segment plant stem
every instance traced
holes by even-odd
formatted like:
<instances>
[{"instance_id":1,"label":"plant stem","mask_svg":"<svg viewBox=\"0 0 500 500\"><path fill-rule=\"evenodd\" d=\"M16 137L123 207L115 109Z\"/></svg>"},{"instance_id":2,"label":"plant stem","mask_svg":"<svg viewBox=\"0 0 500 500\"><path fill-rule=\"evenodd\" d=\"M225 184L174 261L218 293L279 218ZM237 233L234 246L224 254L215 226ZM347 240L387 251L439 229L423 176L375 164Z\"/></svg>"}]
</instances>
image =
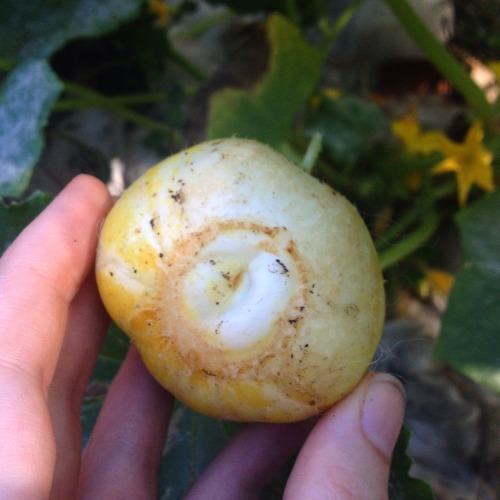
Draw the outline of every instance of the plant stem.
<instances>
[{"instance_id":1,"label":"plant stem","mask_svg":"<svg viewBox=\"0 0 500 500\"><path fill-rule=\"evenodd\" d=\"M206 81L207 78L205 74L200 70L180 52L176 50L170 45L169 50L169 55L172 60L178 65L188 74L192 77L199 82Z\"/></svg>"},{"instance_id":2,"label":"plant stem","mask_svg":"<svg viewBox=\"0 0 500 500\"><path fill-rule=\"evenodd\" d=\"M88 89L72 82L64 82L65 90L68 94L76 96L79 99L69 99L60 103L57 107L59 109L73 109L85 107L98 107L106 109L129 121L153 131L166 135L172 141L177 142L177 138L173 129L164 123L160 122L128 108L124 106L124 103L134 101L135 105L140 101L145 102L146 94L135 96L122 96L108 97ZM159 93L151 94L158 103Z\"/></svg>"},{"instance_id":3,"label":"plant stem","mask_svg":"<svg viewBox=\"0 0 500 500\"><path fill-rule=\"evenodd\" d=\"M305 153L301 163L301 166L304 171L311 173L314 167L322 148L322 135L316 131L313 136L308 145Z\"/></svg>"},{"instance_id":4,"label":"plant stem","mask_svg":"<svg viewBox=\"0 0 500 500\"><path fill-rule=\"evenodd\" d=\"M457 191L457 185L455 179L440 186L434 187L432 193L432 197L434 201L436 201L447 197Z\"/></svg>"},{"instance_id":5,"label":"plant stem","mask_svg":"<svg viewBox=\"0 0 500 500\"><path fill-rule=\"evenodd\" d=\"M119 106L141 105L165 102L167 95L163 92L157 92L153 93L146 93L105 97L110 104L113 103ZM88 106L86 100L78 99L65 99L63 98L58 101L53 109L60 111L65 111L84 108Z\"/></svg>"},{"instance_id":6,"label":"plant stem","mask_svg":"<svg viewBox=\"0 0 500 500\"><path fill-rule=\"evenodd\" d=\"M342 31L351 19L354 14L358 8L364 0L355 0L345 8L333 26L328 25L327 21L323 23L323 30L326 36L324 47L324 52L325 58L333 47L337 39Z\"/></svg>"},{"instance_id":7,"label":"plant stem","mask_svg":"<svg viewBox=\"0 0 500 500\"><path fill-rule=\"evenodd\" d=\"M428 240L436 230L439 222L439 217L434 213L428 215L422 223L422 224L400 242L379 253L379 258L382 269L386 269L410 255Z\"/></svg>"},{"instance_id":8,"label":"plant stem","mask_svg":"<svg viewBox=\"0 0 500 500\"><path fill-rule=\"evenodd\" d=\"M467 72L439 41L432 33L417 14L407 0L384 0L387 5L426 56L463 96L476 113L486 124L490 124L493 118L494 113L493 108L488 102L483 92L472 79Z\"/></svg>"},{"instance_id":9,"label":"plant stem","mask_svg":"<svg viewBox=\"0 0 500 500\"><path fill-rule=\"evenodd\" d=\"M374 243L377 250L380 252L390 245L395 240L402 236L415 221L417 221L421 214L421 206L418 203L406 212L393 224L385 231L380 236Z\"/></svg>"}]
</instances>

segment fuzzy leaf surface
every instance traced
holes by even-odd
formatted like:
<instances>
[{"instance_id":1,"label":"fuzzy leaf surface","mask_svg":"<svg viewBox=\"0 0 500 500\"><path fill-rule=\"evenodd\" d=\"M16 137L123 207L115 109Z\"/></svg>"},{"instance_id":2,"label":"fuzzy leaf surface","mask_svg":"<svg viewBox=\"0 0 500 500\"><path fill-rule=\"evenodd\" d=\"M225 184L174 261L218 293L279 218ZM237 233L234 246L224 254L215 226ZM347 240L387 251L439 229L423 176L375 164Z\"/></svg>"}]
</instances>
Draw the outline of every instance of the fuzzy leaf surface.
<instances>
[{"instance_id":1,"label":"fuzzy leaf surface","mask_svg":"<svg viewBox=\"0 0 500 500\"><path fill-rule=\"evenodd\" d=\"M460 231L465 262L463 267L458 273L451 291L447 308L443 318L442 328L435 350L435 355L480 382L500 393L500 316L499 312L500 298L500 192L496 191L483 197L479 201L458 213L457 220Z\"/></svg>"},{"instance_id":2,"label":"fuzzy leaf surface","mask_svg":"<svg viewBox=\"0 0 500 500\"><path fill-rule=\"evenodd\" d=\"M18 197L23 193L29 182L33 168L43 148L43 139L42 132L48 119L50 111L62 88L61 84L47 63L43 61L32 61L20 65L10 73L0 93L0 163L2 167L0 171L0 196Z\"/></svg>"},{"instance_id":3,"label":"fuzzy leaf surface","mask_svg":"<svg viewBox=\"0 0 500 500\"><path fill-rule=\"evenodd\" d=\"M292 132L294 119L309 97L317 84L321 74L323 65L323 57L320 51L308 43L296 27L282 16L274 15L268 21L267 32L271 53L268 71L257 85L251 92L230 88L225 89L213 96L209 113L208 136L212 139L235 136L258 140L278 148L289 138Z\"/></svg>"},{"instance_id":4,"label":"fuzzy leaf surface","mask_svg":"<svg viewBox=\"0 0 500 500\"><path fill-rule=\"evenodd\" d=\"M143 0L31 0L27 1L9 0L2 0L0 8L0 23L2 27L0 31L0 57L16 62L48 58L70 40L82 37L91 37L106 33L116 28L123 22L130 19L138 13Z\"/></svg>"}]
</instances>

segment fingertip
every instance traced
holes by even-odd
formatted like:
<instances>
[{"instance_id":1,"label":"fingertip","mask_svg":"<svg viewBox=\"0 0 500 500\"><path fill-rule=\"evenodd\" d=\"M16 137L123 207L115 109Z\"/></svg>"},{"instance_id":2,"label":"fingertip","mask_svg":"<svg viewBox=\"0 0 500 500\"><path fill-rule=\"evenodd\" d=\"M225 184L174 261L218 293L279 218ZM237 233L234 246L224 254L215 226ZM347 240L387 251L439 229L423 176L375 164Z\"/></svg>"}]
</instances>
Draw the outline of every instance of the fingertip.
<instances>
[{"instance_id":1,"label":"fingertip","mask_svg":"<svg viewBox=\"0 0 500 500\"><path fill-rule=\"evenodd\" d=\"M102 216L108 211L112 204L112 199L107 187L102 181L95 177L87 174L79 174L71 180L54 201L59 200L57 199L66 201L66 199L85 205L87 209L91 214L96 213L102 213Z\"/></svg>"},{"instance_id":2,"label":"fingertip","mask_svg":"<svg viewBox=\"0 0 500 500\"><path fill-rule=\"evenodd\" d=\"M106 186L101 180L94 176L87 174L82 173L75 176L68 184L63 190L75 187L88 189L93 192L95 192L98 190L110 197L109 191Z\"/></svg>"},{"instance_id":3,"label":"fingertip","mask_svg":"<svg viewBox=\"0 0 500 500\"><path fill-rule=\"evenodd\" d=\"M299 454L285 491L287 499L302 498L325 498L329 497L350 498L387 498L388 482L391 454L403 420L404 410L404 392L397 379L386 374L371 374L366 375L355 390L323 415L309 436Z\"/></svg>"},{"instance_id":4,"label":"fingertip","mask_svg":"<svg viewBox=\"0 0 500 500\"><path fill-rule=\"evenodd\" d=\"M370 381L364 401L361 418L362 428L366 437L372 444L385 458L389 460L392 454L393 449L403 422L405 406L405 391L403 385L398 379L391 375L386 373L378 373Z\"/></svg>"},{"instance_id":5,"label":"fingertip","mask_svg":"<svg viewBox=\"0 0 500 500\"><path fill-rule=\"evenodd\" d=\"M1 358L16 366L43 376L43 385L48 387L56 364L65 330L69 306L85 281L94 263L100 222L105 216L111 205L111 198L104 184L97 179L88 175L80 175L71 181L39 215L20 234L0 258L0 295L5 298L0 315L2 326L3 346Z\"/></svg>"}]
</instances>

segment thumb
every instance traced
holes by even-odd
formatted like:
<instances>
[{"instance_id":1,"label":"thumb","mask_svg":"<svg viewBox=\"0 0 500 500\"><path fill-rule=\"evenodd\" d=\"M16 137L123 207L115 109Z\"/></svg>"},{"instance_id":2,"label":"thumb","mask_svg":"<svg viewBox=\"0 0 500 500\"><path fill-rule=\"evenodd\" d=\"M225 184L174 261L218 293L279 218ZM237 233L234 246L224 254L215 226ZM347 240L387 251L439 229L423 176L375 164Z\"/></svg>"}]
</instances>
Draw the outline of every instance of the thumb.
<instances>
[{"instance_id":1,"label":"thumb","mask_svg":"<svg viewBox=\"0 0 500 500\"><path fill-rule=\"evenodd\" d=\"M285 499L322 499L327 498L386 499L388 495L388 481L391 456L404 417L404 390L401 383L389 374L367 374L356 390L332 408L320 419L306 441L298 457L286 488Z\"/></svg>"}]
</instances>

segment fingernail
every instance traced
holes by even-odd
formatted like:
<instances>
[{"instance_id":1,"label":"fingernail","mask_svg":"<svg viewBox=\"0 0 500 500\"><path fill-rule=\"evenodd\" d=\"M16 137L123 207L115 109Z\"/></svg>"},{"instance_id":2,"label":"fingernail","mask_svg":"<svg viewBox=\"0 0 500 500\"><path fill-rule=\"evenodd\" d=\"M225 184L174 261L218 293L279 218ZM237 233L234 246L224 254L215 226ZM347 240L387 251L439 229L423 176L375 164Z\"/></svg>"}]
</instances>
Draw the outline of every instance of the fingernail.
<instances>
[{"instance_id":1,"label":"fingernail","mask_svg":"<svg viewBox=\"0 0 500 500\"><path fill-rule=\"evenodd\" d=\"M376 449L380 451L386 458L390 459L396 441L403 421L404 413L405 391L403 386L399 380L388 374L382 373L376 375L371 381L364 400L361 419L363 429L366 436Z\"/></svg>"}]
</instances>

